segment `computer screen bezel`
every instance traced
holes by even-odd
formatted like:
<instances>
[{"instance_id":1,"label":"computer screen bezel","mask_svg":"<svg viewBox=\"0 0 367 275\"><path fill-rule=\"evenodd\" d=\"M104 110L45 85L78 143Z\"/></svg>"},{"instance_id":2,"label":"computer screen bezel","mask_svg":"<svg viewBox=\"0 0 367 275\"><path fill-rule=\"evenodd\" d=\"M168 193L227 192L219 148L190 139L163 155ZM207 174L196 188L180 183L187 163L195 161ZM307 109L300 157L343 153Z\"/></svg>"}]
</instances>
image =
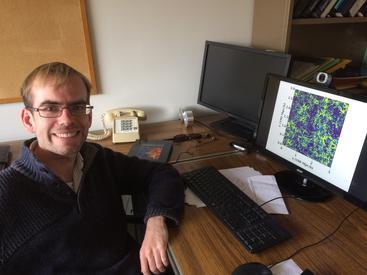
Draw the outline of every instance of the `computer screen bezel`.
<instances>
[{"instance_id":1,"label":"computer screen bezel","mask_svg":"<svg viewBox=\"0 0 367 275\"><path fill-rule=\"evenodd\" d=\"M255 120L237 112L237 113L232 110L225 110L220 106L211 104L203 100L203 88L205 84L206 67L208 62L208 54L211 46L227 49L241 51L251 53L258 55L264 55L272 57L283 58L286 64L285 68L283 72L280 72L284 75L287 75L290 67L291 59L291 55L284 53L274 51L270 51L249 47L218 42L210 41L206 41L205 46L203 58L201 74L197 103L208 108L218 112L226 114L229 117L238 120L239 124L243 124L256 130L260 116L264 89L262 88L259 92L258 103L258 108ZM264 74L264 81L266 77Z\"/></svg>"},{"instance_id":2,"label":"computer screen bezel","mask_svg":"<svg viewBox=\"0 0 367 275\"><path fill-rule=\"evenodd\" d=\"M264 98L263 108L259 122L258 133L255 143L258 150L266 155L268 155L284 164L292 171L302 177L304 177L312 181L318 185L340 196L367 211L367 200L363 201L352 194L342 189L323 179L280 156L266 149L266 144L270 130L271 118L274 112L274 106ZM339 91L317 84L309 83L273 74L267 76L265 92L266 92L269 81L278 81L278 83L284 81L325 92L332 94L337 95L356 100L353 96L346 93L341 94ZM365 138L364 144L355 169L357 169L358 163L360 159L366 150L366 143L367 135Z\"/></svg>"}]
</instances>

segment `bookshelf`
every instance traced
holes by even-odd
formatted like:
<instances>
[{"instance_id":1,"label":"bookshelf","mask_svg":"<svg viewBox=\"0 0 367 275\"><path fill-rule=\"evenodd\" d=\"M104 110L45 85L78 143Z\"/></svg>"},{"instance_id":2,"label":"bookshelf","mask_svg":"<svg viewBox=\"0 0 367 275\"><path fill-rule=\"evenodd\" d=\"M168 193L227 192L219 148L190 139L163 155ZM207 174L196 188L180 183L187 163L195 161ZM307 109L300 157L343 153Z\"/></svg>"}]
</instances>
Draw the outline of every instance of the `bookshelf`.
<instances>
[{"instance_id":1,"label":"bookshelf","mask_svg":"<svg viewBox=\"0 0 367 275\"><path fill-rule=\"evenodd\" d=\"M351 66L359 67L362 61L364 49L367 48L366 29L367 31L367 17L324 18L292 18L293 12L294 0L256 0L254 3L254 14L252 34L252 46L257 48L270 49L291 53L294 56L308 56L319 57L328 56L349 58L353 60Z\"/></svg>"},{"instance_id":2,"label":"bookshelf","mask_svg":"<svg viewBox=\"0 0 367 275\"><path fill-rule=\"evenodd\" d=\"M367 23L367 17L350 17L338 18L334 17L332 18L303 18L293 19L292 21L292 25L311 25L330 24L338 24L359 23Z\"/></svg>"}]
</instances>

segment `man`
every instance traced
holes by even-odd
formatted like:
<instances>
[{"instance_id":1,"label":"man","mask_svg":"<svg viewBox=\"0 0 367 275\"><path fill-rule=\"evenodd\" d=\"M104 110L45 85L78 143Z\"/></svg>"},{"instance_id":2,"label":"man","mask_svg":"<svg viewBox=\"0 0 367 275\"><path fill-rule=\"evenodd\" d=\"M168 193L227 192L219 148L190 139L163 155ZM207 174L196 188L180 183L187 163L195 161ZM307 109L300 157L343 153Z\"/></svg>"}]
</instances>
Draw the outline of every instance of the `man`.
<instances>
[{"instance_id":1,"label":"man","mask_svg":"<svg viewBox=\"0 0 367 275\"><path fill-rule=\"evenodd\" d=\"M169 263L166 252L168 240L168 234L166 223L177 224L179 215L183 205L183 185L176 170L170 166L129 157L92 143L85 142L92 119L92 106L89 105L90 85L87 79L77 71L64 63L49 63L36 68L25 80L21 88L21 92L25 106L21 114L22 123L28 131L35 134L36 138L25 141L19 158L9 167L0 173L0 274L141 274L157 274L164 272ZM141 193L149 191L145 216L146 232L139 252L139 245L128 235L126 227L126 216L121 203L121 195Z\"/></svg>"}]
</instances>

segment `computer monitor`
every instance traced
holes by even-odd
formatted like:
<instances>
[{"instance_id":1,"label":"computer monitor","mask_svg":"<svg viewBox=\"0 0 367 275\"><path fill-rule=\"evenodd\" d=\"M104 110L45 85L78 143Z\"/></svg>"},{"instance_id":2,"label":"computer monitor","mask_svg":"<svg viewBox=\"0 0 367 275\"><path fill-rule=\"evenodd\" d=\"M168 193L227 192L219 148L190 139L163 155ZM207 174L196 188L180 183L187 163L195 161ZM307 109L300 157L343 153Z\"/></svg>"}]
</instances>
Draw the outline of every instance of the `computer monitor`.
<instances>
[{"instance_id":1,"label":"computer monitor","mask_svg":"<svg viewBox=\"0 0 367 275\"><path fill-rule=\"evenodd\" d=\"M252 138L258 124L262 102L265 78L268 72L286 76L287 74L291 57L287 54L228 44L206 41L205 46L198 100L198 104L205 106L213 110L224 113L228 115L227 119L214 122L211 126L216 127L241 137Z\"/></svg>"},{"instance_id":2,"label":"computer monitor","mask_svg":"<svg viewBox=\"0 0 367 275\"><path fill-rule=\"evenodd\" d=\"M256 144L267 153L285 162L290 170L275 175L280 188L302 198L317 201L322 200L328 197L327 193L322 192L328 190L341 194L346 198L366 210L367 196L367 142L366 138L367 130L367 103L339 95L335 91L325 87L302 82L279 76L269 75L267 80L266 91L263 108L259 124Z\"/></svg>"}]
</instances>

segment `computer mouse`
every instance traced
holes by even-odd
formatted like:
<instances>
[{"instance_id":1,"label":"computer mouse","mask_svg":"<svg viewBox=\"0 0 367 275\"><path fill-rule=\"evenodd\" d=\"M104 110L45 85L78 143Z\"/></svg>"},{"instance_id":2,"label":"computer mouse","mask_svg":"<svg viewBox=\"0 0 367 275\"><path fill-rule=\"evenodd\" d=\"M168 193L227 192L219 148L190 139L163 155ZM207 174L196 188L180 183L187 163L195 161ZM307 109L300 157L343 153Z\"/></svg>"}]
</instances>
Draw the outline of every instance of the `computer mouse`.
<instances>
[{"instance_id":1,"label":"computer mouse","mask_svg":"<svg viewBox=\"0 0 367 275\"><path fill-rule=\"evenodd\" d=\"M252 263L246 263L239 266L232 272L232 275L271 275L272 273L270 269L265 265L260 263L254 262L250 262Z\"/></svg>"}]
</instances>

